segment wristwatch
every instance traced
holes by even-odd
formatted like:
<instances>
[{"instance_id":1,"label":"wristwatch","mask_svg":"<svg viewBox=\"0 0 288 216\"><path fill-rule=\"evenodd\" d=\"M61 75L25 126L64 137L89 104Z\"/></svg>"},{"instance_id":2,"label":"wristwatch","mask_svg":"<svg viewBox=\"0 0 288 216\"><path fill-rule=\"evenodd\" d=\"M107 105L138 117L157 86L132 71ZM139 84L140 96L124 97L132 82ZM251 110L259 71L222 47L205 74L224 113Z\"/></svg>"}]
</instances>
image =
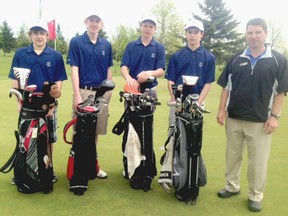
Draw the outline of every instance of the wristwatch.
<instances>
[{"instance_id":1,"label":"wristwatch","mask_svg":"<svg viewBox=\"0 0 288 216\"><path fill-rule=\"evenodd\" d=\"M277 121L280 117L280 115L277 115L273 113L272 113L269 115L277 119Z\"/></svg>"}]
</instances>

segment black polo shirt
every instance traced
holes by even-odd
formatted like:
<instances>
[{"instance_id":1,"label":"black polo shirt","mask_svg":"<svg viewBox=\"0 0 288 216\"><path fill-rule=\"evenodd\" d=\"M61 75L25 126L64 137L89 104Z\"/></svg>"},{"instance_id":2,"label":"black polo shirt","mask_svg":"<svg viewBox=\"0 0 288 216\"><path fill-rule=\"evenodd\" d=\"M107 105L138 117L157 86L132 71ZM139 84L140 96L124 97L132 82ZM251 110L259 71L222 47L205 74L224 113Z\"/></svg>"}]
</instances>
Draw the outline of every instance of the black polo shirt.
<instances>
[{"instance_id":1,"label":"black polo shirt","mask_svg":"<svg viewBox=\"0 0 288 216\"><path fill-rule=\"evenodd\" d=\"M274 97L276 94L286 92L288 91L288 74L287 59L281 54L267 46L266 52L261 56L253 66L248 55L246 55L248 47L244 52L238 54L231 58L217 81L218 84L229 91L229 97L227 101L227 109L229 117L254 122L265 122L272 108Z\"/></svg>"}]
</instances>

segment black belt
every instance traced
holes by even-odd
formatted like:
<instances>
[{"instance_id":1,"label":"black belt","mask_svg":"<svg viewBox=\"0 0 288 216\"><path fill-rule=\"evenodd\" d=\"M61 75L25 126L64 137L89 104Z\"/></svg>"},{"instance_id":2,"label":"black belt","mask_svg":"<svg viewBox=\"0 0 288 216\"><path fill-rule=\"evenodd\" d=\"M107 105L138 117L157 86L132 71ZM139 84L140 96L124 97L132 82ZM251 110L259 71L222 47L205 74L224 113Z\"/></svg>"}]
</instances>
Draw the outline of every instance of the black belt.
<instances>
[{"instance_id":1,"label":"black belt","mask_svg":"<svg viewBox=\"0 0 288 216\"><path fill-rule=\"evenodd\" d=\"M95 91L99 90L99 87L95 87L91 86L80 85L79 88L82 89L93 91Z\"/></svg>"}]
</instances>

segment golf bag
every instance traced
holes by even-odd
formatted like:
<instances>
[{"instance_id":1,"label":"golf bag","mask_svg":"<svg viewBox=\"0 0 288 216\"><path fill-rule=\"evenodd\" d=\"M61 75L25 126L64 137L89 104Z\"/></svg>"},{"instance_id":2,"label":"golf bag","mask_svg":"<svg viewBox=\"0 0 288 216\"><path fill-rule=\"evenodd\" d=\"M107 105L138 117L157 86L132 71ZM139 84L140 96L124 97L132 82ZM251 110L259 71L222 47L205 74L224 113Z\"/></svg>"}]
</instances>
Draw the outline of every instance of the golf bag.
<instances>
[{"instance_id":1,"label":"golf bag","mask_svg":"<svg viewBox=\"0 0 288 216\"><path fill-rule=\"evenodd\" d=\"M122 142L123 161L124 169L124 177L129 180L131 188L136 189L143 189L145 192L151 189L151 183L153 179L157 174L154 149L153 148L153 117L156 105L160 105L155 92L150 89L145 89L145 84L142 84L142 93L133 91L126 85L123 91L120 92L120 99L121 103L125 98L125 110L123 115L113 128L112 132L119 135L124 131Z\"/></svg>"},{"instance_id":2,"label":"golf bag","mask_svg":"<svg viewBox=\"0 0 288 216\"><path fill-rule=\"evenodd\" d=\"M15 183L19 192L28 194L40 191L47 193L51 192L53 189L52 177L53 179L53 169L48 155L51 150L47 151L50 147L48 140L48 129L46 123L46 115L48 111L48 106L55 106L57 101L49 95L49 90L41 92L36 92L37 85L32 85L25 87L22 94L17 89L10 89L10 97L15 94L21 107L18 120L18 131L15 131L16 143L15 150L5 165L0 170L1 172L6 173L14 168L14 173ZM46 83L47 87L43 87L43 89L49 88L56 83ZM10 169L6 169L10 166Z\"/></svg>"},{"instance_id":3,"label":"golf bag","mask_svg":"<svg viewBox=\"0 0 288 216\"><path fill-rule=\"evenodd\" d=\"M198 94L186 94L187 90L193 86L184 86L183 85L179 91L177 86L174 86L174 94L177 101L173 104L169 104L170 106L174 106L176 111L175 114L175 123L169 127L168 136L164 146L165 148L165 152L161 158L160 163L162 165L158 182L166 192L171 193L171 188L174 188L175 195L179 200L184 201L190 204L196 204L196 201L199 195L199 187L202 187L206 185L207 178L206 169L201 153L202 143L203 117L202 113L209 112L197 104Z\"/></svg>"},{"instance_id":4,"label":"golf bag","mask_svg":"<svg viewBox=\"0 0 288 216\"><path fill-rule=\"evenodd\" d=\"M81 103L76 107L77 115L74 119L68 122L65 126L63 132L63 137L65 142L72 145L69 156L68 160L67 171L67 177L69 181L69 188L72 193L73 191L75 195L83 195L88 188L88 181L95 179L99 170L97 170L97 151L95 143L96 130L97 120L98 114L101 108L106 102L103 96L107 91L114 89L115 85L112 81L104 80L98 90L97 90L95 95L90 95L86 100ZM67 131L75 123L75 129L72 142L67 141L66 136Z\"/></svg>"}]
</instances>

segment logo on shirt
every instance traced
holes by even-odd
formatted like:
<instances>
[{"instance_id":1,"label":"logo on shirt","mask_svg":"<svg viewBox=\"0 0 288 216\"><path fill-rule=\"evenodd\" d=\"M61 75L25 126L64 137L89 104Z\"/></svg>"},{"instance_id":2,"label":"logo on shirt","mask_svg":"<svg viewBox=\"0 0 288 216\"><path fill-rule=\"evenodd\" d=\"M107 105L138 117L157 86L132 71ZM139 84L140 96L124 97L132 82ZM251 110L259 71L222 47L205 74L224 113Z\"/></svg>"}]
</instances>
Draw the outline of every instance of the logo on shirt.
<instances>
[{"instance_id":1,"label":"logo on shirt","mask_svg":"<svg viewBox=\"0 0 288 216\"><path fill-rule=\"evenodd\" d=\"M151 55L151 58L155 58L156 56L155 52L154 54L153 52Z\"/></svg>"},{"instance_id":2,"label":"logo on shirt","mask_svg":"<svg viewBox=\"0 0 288 216\"><path fill-rule=\"evenodd\" d=\"M244 63L240 63L239 66L244 66L248 64L247 62L242 62Z\"/></svg>"},{"instance_id":3,"label":"logo on shirt","mask_svg":"<svg viewBox=\"0 0 288 216\"><path fill-rule=\"evenodd\" d=\"M47 63L46 61L46 66L49 67L51 67L51 62L49 60Z\"/></svg>"},{"instance_id":4,"label":"logo on shirt","mask_svg":"<svg viewBox=\"0 0 288 216\"><path fill-rule=\"evenodd\" d=\"M101 54L103 55L101 56L105 56L105 50L103 50Z\"/></svg>"},{"instance_id":5,"label":"logo on shirt","mask_svg":"<svg viewBox=\"0 0 288 216\"><path fill-rule=\"evenodd\" d=\"M202 68L204 64L202 63L204 62L199 62L198 66Z\"/></svg>"}]
</instances>

